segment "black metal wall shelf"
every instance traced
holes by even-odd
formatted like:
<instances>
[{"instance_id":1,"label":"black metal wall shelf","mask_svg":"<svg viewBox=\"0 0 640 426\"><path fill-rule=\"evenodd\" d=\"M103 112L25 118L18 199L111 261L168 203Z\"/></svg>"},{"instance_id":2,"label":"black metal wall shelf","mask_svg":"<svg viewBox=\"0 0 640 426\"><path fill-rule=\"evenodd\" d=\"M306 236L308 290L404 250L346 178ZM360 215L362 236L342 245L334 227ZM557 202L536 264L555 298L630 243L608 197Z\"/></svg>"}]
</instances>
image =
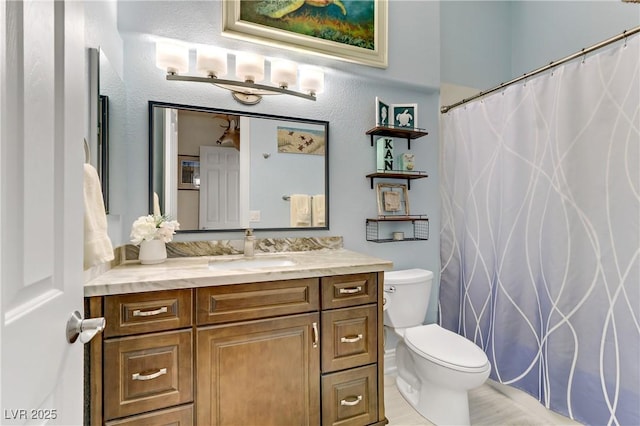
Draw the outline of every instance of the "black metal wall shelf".
<instances>
[{"instance_id":1,"label":"black metal wall shelf","mask_svg":"<svg viewBox=\"0 0 640 426\"><path fill-rule=\"evenodd\" d=\"M377 218L370 218L366 219L366 240L378 243L413 241L421 241L428 240L429 236L429 221L427 217L423 215L412 216L380 216ZM381 224L386 223L392 223L395 222L411 222L413 226L413 236L401 239L385 238L380 237L381 228Z\"/></svg>"}]
</instances>

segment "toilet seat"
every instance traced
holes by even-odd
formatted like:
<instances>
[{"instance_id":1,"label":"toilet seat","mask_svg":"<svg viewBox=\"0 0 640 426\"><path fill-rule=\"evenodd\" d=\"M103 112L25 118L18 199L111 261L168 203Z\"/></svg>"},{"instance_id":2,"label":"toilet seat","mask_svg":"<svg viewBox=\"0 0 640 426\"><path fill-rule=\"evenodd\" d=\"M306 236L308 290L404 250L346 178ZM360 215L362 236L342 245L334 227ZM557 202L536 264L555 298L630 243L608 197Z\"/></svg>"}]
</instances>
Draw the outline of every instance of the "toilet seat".
<instances>
[{"instance_id":1,"label":"toilet seat","mask_svg":"<svg viewBox=\"0 0 640 426\"><path fill-rule=\"evenodd\" d=\"M405 331L404 340L409 347L422 357L427 359L444 367L464 372L479 373L487 370L490 366L486 355L476 344L460 335L445 329L435 324L430 324L410 328Z\"/></svg>"}]
</instances>

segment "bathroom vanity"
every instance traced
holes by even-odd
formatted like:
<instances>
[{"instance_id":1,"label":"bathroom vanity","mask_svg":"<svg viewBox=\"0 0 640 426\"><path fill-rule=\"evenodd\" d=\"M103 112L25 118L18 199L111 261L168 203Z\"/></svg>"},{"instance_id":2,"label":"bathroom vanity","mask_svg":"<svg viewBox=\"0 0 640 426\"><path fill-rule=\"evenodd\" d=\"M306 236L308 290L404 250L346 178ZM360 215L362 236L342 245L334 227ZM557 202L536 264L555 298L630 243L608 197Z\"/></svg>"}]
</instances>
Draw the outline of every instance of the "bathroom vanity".
<instances>
[{"instance_id":1,"label":"bathroom vanity","mask_svg":"<svg viewBox=\"0 0 640 426\"><path fill-rule=\"evenodd\" d=\"M248 260L240 255L175 258L158 265L141 265L136 261L126 262L85 284L87 317L105 316L107 324L104 332L90 343L90 420L93 425L354 425L384 425L382 307L383 271L391 269L391 262L341 249L315 251L256 255Z\"/></svg>"}]
</instances>

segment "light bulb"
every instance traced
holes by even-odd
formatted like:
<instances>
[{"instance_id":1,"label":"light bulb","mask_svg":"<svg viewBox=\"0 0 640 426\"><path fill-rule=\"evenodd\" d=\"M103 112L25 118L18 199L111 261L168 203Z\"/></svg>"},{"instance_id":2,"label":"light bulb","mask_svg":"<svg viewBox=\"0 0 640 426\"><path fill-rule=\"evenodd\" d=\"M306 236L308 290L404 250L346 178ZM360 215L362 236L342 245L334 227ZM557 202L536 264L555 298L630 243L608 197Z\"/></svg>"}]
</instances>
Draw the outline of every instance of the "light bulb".
<instances>
[{"instance_id":1,"label":"light bulb","mask_svg":"<svg viewBox=\"0 0 640 426\"><path fill-rule=\"evenodd\" d=\"M300 71L299 86L301 91L307 92L314 95L324 92L324 74L322 70L317 67L304 65L299 67Z\"/></svg>"},{"instance_id":2,"label":"light bulb","mask_svg":"<svg viewBox=\"0 0 640 426\"><path fill-rule=\"evenodd\" d=\"M218 77L224 77L227 73L227 51L221 48L206 46L208 47L197 48L197 63L196 68L199 73L203 73L207 76Z\"/></svg>"},{"instance_id":3,"label":"light bulb","mask_svg":"<svg viewBox=\"0 0 640 426\"><path fill-rule=\"evenodd\" d=\"M236 55L236 76L244 81L258 82L264 80L264 57L260 55L251 53L242 52Z\"/></svg>"},{"instance_id":4,"label":"light bulb","mask_svg":"<svg viewBox=\"0 0 640 426\"><path fill-rule=\"evenodd\" d=\"M283 88L291 88L297 83L297 64L291 61L279 59L271 60L271 82L277 86Z\"/></svg>"},{"instance_id":5,"label":"light bulb","mask_svg":"<svg viewBox=\"0 0 640 426\"><path fill-rule=\"evenodd\" d=\"M187 72L189 68L189 51L187 47L176 43L164 42L158 42L156 45L156 66L161 69L162 69L171 74L178 74Z\"/></svg>"}]
</instances>

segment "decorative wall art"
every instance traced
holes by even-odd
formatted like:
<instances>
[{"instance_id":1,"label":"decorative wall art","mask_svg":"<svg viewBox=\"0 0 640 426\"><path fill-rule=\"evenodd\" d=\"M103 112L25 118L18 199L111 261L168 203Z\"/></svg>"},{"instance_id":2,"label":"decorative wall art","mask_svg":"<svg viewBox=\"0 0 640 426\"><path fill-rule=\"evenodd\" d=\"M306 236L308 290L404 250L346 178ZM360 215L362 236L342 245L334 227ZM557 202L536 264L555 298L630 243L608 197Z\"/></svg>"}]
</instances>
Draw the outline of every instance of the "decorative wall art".
<instances>
[{"instance_id":1,"label":"decorative wall art","mask_svg":"<svg viewBox=\"0 0 640 426\"><path fill-rule=\"evenodd\" d=\"M277 133L278 153L284 153L307 154L318 155L325 155L325 136L324 131L307 129L277 126Z\"/></svg>"},{"instance_id":2,"label":"decorative wall art","mask_svg":"<svg viewBox=\"0 0 640 426\"><path fill-rule=\"evenodd\" d=\"M376 142L376 163L378 171L393 171L394 167L393 138L378 138Z\"/></svg>"},{"instance_id":3,"label":"decorative wall art","mask_svg":"<svg viewBox=\"0 0 640 426\"><path fill-rule=\"evenodd\" d=\"M418 127L417 120L418 107L417 104L393 104L392 108L393 126L397 128L413 129Z\"/></svg>"},{"instance_id":4,"label":"decorative wall art","mask_svg":"<svg viewBox=\"0 0 640 426\"><path fill-rule=\"evenodd\" d=\"M249 41L318 54L361 64L383 68L387 67L387 0L330 0L320 1L298 0L226 0L222 2L223 12L223 35Z\"/></svg>"},{"instance_id":5,"label":"decorative wall art","mask_svg":"<svg viewBox=\"0 0 640 426\"><path fill-rule=\"evenodd\" d=\"M409 203L407 185L403 184L378 183L377 188L378 214L380 216L407 216L410 214L409 207Z\"/></svg>"},{"instance_id":6,"label":"decorative wall art","mask_svg":"<svg viewBox=\"0 0 640 426\"><path fill-rule=\"evenodd\" d=\"M389 127L390 123L389 118L391 114L390 108L389 104L387 104L380 99L381 98L376 97L376 126L380 126Z\"/></svg>"},{"instance_id":7,"label":"decorative wall art","mask_svg":"<svg viewBox=\"0 0 640 426\"><path fill-rule=\"evenodd\" d=\"M186 156L178 155L178 189L185 189L198 190L200 186L200 162L198 156Z\"/></svg>"}]
</instances>

